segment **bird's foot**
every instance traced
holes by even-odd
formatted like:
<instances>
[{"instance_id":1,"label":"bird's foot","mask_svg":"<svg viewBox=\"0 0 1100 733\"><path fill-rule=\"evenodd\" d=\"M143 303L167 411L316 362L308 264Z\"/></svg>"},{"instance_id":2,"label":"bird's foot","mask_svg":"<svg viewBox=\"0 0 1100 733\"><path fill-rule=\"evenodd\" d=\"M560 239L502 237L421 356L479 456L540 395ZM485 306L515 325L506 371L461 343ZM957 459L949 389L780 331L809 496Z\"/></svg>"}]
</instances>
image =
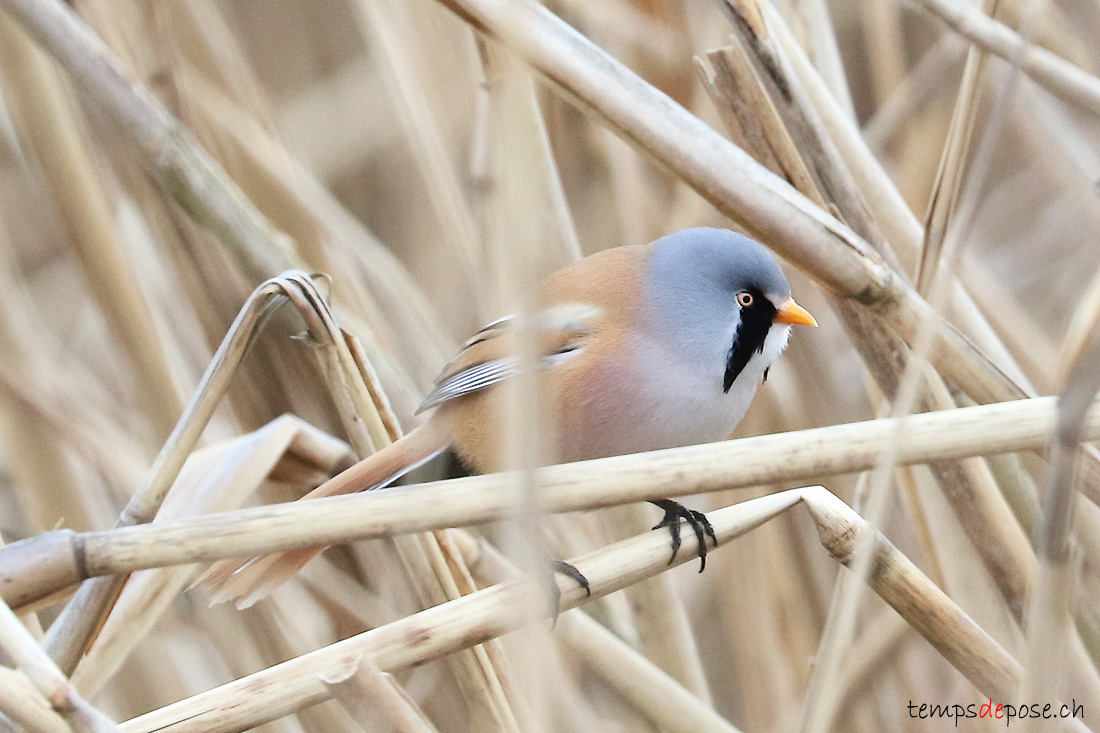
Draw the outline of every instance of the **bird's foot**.
<instances>
[{"instance_id":1,"label":"bird's foot","mask_svg":"<svg viewBox=\"0 0 1100 733\"><path fill-rule=\"evenodd\" d=\"M574 566L561 560L553 560L551 566L552 572L549 578L549 590L552 607L552 627L555 625L559 614L561 591L552 573L559 573L566 576L575 581L583 588L587 596L591 597L591 590L587 578Z\"/></svg>"},{"instance_id":2,"label":"bird's foot","mask_svg":"<svg viewBox=\"0 0 1100 733\"><path fill-rule=\"evenodd\" d=\"M667 500L654 500L650 502L665 512L664 518L652 529L667 527L670 531L672 552L668 565L673 562L681 545L680 528L680 519L685 520L694 531L698 541L698 547L697 552L701 562L699 572L705 569L707 552L706 537L710 537L716 547L718 543L712 526L704 513L690 509L675 501Z\"/></svg>"}]
</instances>

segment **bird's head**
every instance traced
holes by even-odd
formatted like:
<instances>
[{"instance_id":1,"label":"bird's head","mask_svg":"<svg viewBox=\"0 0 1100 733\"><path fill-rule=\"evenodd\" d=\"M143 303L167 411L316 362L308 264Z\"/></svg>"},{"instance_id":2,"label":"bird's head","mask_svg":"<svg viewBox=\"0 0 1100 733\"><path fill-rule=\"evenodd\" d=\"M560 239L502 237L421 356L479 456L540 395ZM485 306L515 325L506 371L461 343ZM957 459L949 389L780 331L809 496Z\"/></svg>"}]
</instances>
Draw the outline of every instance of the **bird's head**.
<instances>
[{"instance_id":1,"label":"bird's head","mask_svg":"<svg viewBox=\"0 0 1100 733\"><path fill-rule=\"evenodd\" d=\"M791 324L817 325L815 319L792 299L788 282L775 260L765 247L743 235L725 229L695 228L681 231L658 240L650 263L648 287L653 308L648 319L689 356L715 362L715 374L721 376L723 391L727 392L750 363L754 364L753 379L757 379L786 345Z\"/></svg>"}]
</instances>

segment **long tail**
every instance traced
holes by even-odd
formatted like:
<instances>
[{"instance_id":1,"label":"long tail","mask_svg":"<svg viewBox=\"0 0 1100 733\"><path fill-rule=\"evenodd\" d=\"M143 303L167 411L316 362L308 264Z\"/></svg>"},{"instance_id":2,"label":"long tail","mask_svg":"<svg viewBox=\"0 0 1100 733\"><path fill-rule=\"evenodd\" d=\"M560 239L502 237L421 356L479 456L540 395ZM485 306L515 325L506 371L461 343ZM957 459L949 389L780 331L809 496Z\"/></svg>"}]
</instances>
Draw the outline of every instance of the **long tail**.
<instances>
[{"instance_id":1,"label":"long tail","mask_svg":"<svg viewBox=\"0 0 1100 733\"><path fill-rule=\"evenodd\" d=\"M302 497L302 501L384 487L443 451L450 442L449 431L433 419L339 474ZM326 548L304 548L245 560L224 560L215 563L192 584L192 588L200 586L211 589L211 605L235 599L237 608L246 608L268 595L288 580Z\"/></svg>"}]
</instances>

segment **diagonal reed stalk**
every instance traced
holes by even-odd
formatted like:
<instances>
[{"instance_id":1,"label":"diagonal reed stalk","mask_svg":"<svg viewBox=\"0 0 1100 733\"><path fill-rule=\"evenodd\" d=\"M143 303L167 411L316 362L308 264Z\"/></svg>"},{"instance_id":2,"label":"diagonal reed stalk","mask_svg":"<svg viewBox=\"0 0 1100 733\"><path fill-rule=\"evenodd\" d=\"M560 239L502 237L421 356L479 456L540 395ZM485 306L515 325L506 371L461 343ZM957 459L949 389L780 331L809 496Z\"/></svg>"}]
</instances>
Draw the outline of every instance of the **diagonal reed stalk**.
<instances>
[{"instance_id":1,"label":"diagonal reed stalk","mask_svg":"<svg viewBox=\"0 0 1100 733\"><path fill-rule=\"evenodd\" d=\"M123 731L205 731L218 732L239 731L328 698L330 693L316 676L347 668L348 662L365 655L382 671L397 671L510 631L530 621L526 597L546 591L537 579L528 578L499 585L406 618L124 723ZM1021 674L1021 667L880 534L875 541L875 570L868 579L871 586L982 691L1001 700L1012 692ZM720 546L802 502L813 519L822 544L836 560L846 565L860 537L869 532L862 518L821 486L782 492L710 513ZM593 598L618 590L668 567L667 538L663 532L653 531L571 561L589 579ZM560 610L568 609L586 601L585 592L570 580L556 580L561 593ZM695 539L687 539L674 564L690 561Z\"/></svg>"},{"instance_id":2,"label":"diagonal reed stalk","mask_svg":"<svg viewBox=\"0 0 1100 733\"><path fill-rule=\"evenodd\" d=\"M87 577L168 565L249 556L311 546L487 522L503 517L512 507L510 474L490 474L365 494L241 510L217 515L89 533L53 532L0 549L0 593L15 608ZM547 512L577 511L656 498L798 480L806 476L869 470L896 434L897 420L886 419L546 467L539 472L540 507ZM916 415L907 418L897 451L898 465L1039 448L1049 441L1055 418L1054 398L1036 399ZM1100 405L1094 405L1088 414L1084 436L1100 436Z\"/></svg>"},{"instance_id":3,"label":"diagonal reed stalk","mask_svg":"<svg viewBox=\"0 0 1100 733\"><path fill-rule=\"evenodd\" d=\"M160 715L171 730L264 724L273 733L348 733L382 726L380 705L412 730L888 730L908 713L899 700L969 702L982 690L1007 689L1042 703L1075 696L1091 709L1100 686L1100 540L1100 470L1087 380L1100 281L1092 236L1100 219L1092 123L1100 61L1100 10L1091 2L1058 2L1024 23L1032 2L1003 0L985 14L957 0L885 0L855 13L844 3L744 0L710 4L616 0L549 4L561 21L528 0L415 0L318 4L271 0L259 14L215 0L148 3L137 0L0 0L6 28L0 102L0 528L0 592L35 639L79 583L85 588L49 633L64 659L95 637L68 680L82 698L137 727ZM362 454L398 435L451 347L557 264L608 246L645 241L685 226L732 224L791 258L790 287L822 327L796 333L738 430L754 439L516 474L438 482L310 506L281 505L182 519L177 503L258 490L257 502L285 502L325 480L353 454ZM837 565L818 548L817 526L789 511L738 542L736 558L717 558L706 574L664 573L562 615L555 631L496 604L516 577L490 541L519 563L537 526L553 555L598 563L617 539L638 533L639 498L709 492L688 503L718 506L825 478L871 528L890 536L956 604L912 610L913 626L867 591L889 550L866 541L832 596ZM282 280L315 327L308 340L290 340L301 320L287 310L265 328L203 434L211 446L180 451L189 464L151 526L110 528L161 444L148 425L172 425L179 412L154 386L194 384L248 293L265 278L301 262L330 275L319 294L302 275ZM265 602L241 612L177 592L193 561L364 539L326 553ZM944 152L965 48L990 55L986 87L1002 86L1020 74L994 56L1019 61L1026 81L1002 114L1004 94L962 92L975 141L1001 130L986 172L966 177L965 129ZM305 667L357 644L424 627L419 610L435 603L427 618L476 635L450 641L437 664L387 641L413 665L392 671L371 652L325 670L329 688ZM919 219L930 190L939 190L932 240L965 224L965 251L946 297L909 287L921 258L936 263ZM24 672L0 666L0 729L70 730ZM860 423L916 392L900 374L922 351L922 320L939 342L917 410L944 408L903 428L899 469L886 470L899 422ZM960 609L1008 653L966 654L941 637L941 654L909 631ZM469 608L524 630L488 644ZM695 85L691 57L708 49L716 90ZM1057 393L1078 398L1001 404L972 413L970 404ZM730 40L721 7L737 7L750 22ZM523 396L513 401L517 437L535 422ZM317 426L288 451L277 450L300 419ZM113 605L111 587L150 562ZM941 158L959 195L933 182ZM532 583L527 601L543 612L545 589ZM199 713L195 725L173 718L188 704ZM1049 466L1041 459L1051 435L1059 442ZM29 53L19 25L47 52ZM536 462L520 444L516 467ZM737 148L713 131L726 122ZM254 700L243 688L267 680ZM235 474L234 457L256 462Z\"/></svg>"}]
</instances>

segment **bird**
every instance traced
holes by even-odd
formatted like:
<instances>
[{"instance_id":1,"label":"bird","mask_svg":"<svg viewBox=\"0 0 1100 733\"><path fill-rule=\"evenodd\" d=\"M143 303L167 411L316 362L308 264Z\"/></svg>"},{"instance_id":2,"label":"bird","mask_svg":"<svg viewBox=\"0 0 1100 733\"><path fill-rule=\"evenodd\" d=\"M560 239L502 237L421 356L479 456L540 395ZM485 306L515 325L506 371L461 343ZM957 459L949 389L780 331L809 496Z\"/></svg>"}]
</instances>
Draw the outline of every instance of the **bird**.
<instances>
[{"instance_id":1,"label":"bird","mask_svg":"<svg viewBox=\"0 0 1100 733\"><path fill-rule=\"evenodd\" d=\"M524 322L538 347L535 386L538 404L548 406L557 426L551 447L556 461L562 463L725 440L735 429L772 364L787 345L792 325L818 325L813 316L792 299L788 281L770 252L755 240L727 229L696 227L669 234L650 243L608 249L579 260L551 274L538 289L535 313ZM502 418L506 394L499 386L522 371L517 345L519 318L505 315L476 332L444 368L417 413L432 413L425 423L303 496L303 500L383 487L449 448L479 474L502 470ZM216 562L196 583L216 588L212 602L235 599L242 608L269 594L324 549L307 548L241 561ZM666 514L658 526L670 529L673 560L679 547L681 519L696 533L701 572L706 560L706 535L718 544L705 515L671 500L654 500ZM582 576L562 562L556 566L588 587Z\"/></svg>"}]
</instances>

